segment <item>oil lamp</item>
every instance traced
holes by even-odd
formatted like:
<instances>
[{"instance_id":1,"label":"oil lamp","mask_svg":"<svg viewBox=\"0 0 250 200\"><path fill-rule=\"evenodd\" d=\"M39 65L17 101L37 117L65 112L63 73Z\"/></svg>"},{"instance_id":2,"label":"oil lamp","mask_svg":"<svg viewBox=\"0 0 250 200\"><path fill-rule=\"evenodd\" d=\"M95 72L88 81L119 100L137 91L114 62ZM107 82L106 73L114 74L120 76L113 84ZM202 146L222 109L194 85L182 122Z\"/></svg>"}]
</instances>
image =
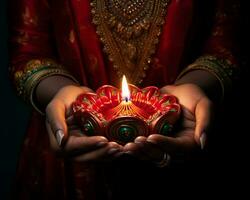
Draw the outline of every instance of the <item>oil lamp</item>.
<instances>
[{"instance_id":1,"label":"oil lamp","mask_svg":"<svg viewBox=\"0 0 250 200\"><path fill-rule=\"evenodd\" d=\"M72 105L74 115L78 122L82 130L83 134L90 136L97 135L101 135L107 137L110 141L114 141L123 145L129 142L133 142L136 137L141 136L147 136L151 134L160 134L167 135L172 131L173 127L180 115L180 107L175 96L167 94L161 94L157 87L151 86L141 89L131 84L127 84L125 76L123 76L122 83L122 90L119 89L110 85L105 85L97 89L96 93L85 93L78 96L76 100Z\"/></svg>"}]
</instances>

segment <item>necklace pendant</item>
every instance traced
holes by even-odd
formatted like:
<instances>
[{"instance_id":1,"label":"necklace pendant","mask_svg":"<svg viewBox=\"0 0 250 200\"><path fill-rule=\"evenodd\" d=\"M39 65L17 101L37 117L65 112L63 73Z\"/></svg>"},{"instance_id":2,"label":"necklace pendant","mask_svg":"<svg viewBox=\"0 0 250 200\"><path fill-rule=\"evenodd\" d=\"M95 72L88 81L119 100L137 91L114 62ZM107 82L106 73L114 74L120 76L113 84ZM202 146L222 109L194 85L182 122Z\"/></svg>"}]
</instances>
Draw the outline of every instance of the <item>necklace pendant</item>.
<instances>
[{"instance_id":1,"label":"necklace pendant","mask_svg":"<svg viewBox=\"0 0 250 200\"><path fill-rule=\"evenodd\" d=\"M91 6L92 6L93 21L96 26L98 35L103 43L105 51L113 64L114 68L117 72L118 76L125 74L133 84L140 84L146 75L146 71L149 67L151 58L156 50L156 48L167 11L167 6L170 0L92 0Z\"/></svg>"}]
</instances>

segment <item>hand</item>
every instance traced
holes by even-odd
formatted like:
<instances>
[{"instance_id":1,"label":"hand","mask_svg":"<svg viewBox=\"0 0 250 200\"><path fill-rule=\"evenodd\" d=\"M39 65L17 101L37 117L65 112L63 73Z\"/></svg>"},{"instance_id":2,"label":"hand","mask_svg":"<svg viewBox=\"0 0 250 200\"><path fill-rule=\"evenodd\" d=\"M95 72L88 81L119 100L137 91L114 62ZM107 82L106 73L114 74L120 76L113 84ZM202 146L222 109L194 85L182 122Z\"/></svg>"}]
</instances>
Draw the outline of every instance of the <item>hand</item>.
<instances>
[{"instance_id":1,"label":"hand","mask_svg":"<svg viewBox=\"0 0 250 200\"><path fill-rule=\"evenodd\" d=\"M76 86L66 86L59 90L59 91L48 105L46 109L46 125L49 136L51 146L54 151L66 156L72 157L76 161L97 161L109 159L114 158L116 154L120 153L121 146L114 142L109 142L105 137L99 136L94 136L90 137L86 136L83 136L80 129L75 122L74 118L72 115L71 104L76 99L79 94L92 91L89 88Z\"/></svg>"},{"instance_id":2,"label":"hand","mask_svg":"<svg viewBox=\"0 0 250 200\"><path fill-rule=\"evenodd\" d=\"M163 157L164 153L168 153L185 152L190 151L196 148L201 144L201 148L204 148L206 141L206 133L209 128L211 124L212 108L212 104L211 102L204 93L199 87L193 84L184 84L176 86L172 85L163 87L160 92L164 93L171 94L177 97L182 108L181 128L176 134L175 132L175 137L169 137L158 134L154 134L149 136L148 138L144 137L139 137L135 139L134 143L130 143L124 146L124 151L137 157L144 160L160 161Z\"/></svg>"}]
</instances>

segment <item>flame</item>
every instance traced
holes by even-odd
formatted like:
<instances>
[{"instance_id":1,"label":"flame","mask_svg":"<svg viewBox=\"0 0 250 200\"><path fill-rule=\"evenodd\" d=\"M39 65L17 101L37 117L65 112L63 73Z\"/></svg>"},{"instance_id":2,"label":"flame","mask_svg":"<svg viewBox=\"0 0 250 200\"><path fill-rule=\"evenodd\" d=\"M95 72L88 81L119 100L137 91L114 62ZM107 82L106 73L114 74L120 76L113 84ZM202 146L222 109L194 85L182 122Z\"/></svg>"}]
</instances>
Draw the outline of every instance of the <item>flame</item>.
<instances>
[{"instance_id":1,"label":"flame","mask_svg":"<svg viewBox=\"0 0 250 200\"><path fill-rule=\"evenodd\" d=\"M127 103L130 99L130 91L129 90L127 81L125 75L123 75L122 84L122 100L125 100Z\"/></svg>"}]
</instances>

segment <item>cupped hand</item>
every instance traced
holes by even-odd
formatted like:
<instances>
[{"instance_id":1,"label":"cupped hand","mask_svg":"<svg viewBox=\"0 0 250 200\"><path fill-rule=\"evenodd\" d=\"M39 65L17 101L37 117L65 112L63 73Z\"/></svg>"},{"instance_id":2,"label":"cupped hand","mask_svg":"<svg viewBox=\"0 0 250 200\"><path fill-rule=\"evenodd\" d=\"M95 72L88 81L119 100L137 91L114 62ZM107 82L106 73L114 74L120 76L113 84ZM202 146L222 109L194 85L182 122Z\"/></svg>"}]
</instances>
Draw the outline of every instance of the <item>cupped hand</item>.
<instances>
[{"instance_id":1,"label":"cupped hand","mask_svg":"<svg viewBox=\"0 0 250 200\"><path fill-rule=\"evenodd\" d=\"M211 125L211 120L213 108L212 103L201 89L197 86L193 84L184 84L182 85L171 85L163 87L160 92L164 93L171 94L177 97L181 105L182 111L180 122L180 126L178 130L173 137L164 136L159 134L155 134L151 135L146 138L141 136L135 139L134 143L129 143L124 146L124 151L132 155L144 160L161 161L165 153L170 154L175 153L192 151L198 147L204 148L206 141L206 134L209 129Z\"/></svg>"},{"instance_id":2,"label":"cupped hand","mask_svg":"<svg viewBox=\"0 0 250 200\"><path fill-rule=\"evenodd\" d=\"M99 136L93 136L89 137L82 134L81 130L74 119L72 112L71 106L77 97L80 93L92 92L90 88L85 87L73 86L66 86L61 89L58 92L52 100L48 105L46 109L46 124L48 135L49 133L50 144L53 150L61 155L69 157L76 161L103 161L113 159L117 153L118 155L122 148L119 144L113 142L109 142L105 137Z\"/></svg>"}]
</instances>

